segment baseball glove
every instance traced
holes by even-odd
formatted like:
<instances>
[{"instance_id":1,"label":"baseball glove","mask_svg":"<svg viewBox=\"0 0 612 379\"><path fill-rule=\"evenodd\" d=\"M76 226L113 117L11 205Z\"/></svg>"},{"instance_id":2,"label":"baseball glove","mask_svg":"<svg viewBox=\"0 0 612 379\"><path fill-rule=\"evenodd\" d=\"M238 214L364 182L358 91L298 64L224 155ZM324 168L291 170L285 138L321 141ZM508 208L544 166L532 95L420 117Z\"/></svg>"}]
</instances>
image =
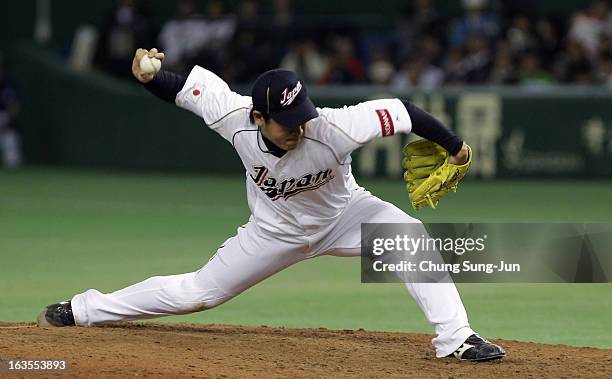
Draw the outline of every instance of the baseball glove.
<instances>
[{"instance_id":1,"label":"baseball glove","mask_svg":"<svg viewBox=\"0 0 612 379\"><path fill-rule=\"evenodd\" d=\"M462 165L456 165L449 162L450 155L444 148L433 142L423 139L407 144L403 150L404 156L402 165L405 170L404 179L407 183L406 188L409 194L410 200L414 209L419 209L428 205L435 209L438 203L450 190L456 192L459 181L465 176L472 162L472 151L468 145L468 161Z\"/></svg>"}]
</instances>

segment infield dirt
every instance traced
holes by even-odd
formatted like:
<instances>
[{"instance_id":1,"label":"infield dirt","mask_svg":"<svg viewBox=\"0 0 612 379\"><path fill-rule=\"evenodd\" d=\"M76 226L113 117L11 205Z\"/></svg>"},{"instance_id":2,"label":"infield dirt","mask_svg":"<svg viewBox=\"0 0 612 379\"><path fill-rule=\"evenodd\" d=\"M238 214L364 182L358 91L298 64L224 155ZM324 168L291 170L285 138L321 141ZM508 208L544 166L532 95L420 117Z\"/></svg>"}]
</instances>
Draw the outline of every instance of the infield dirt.
<instances>
[{"instance_id":1,"label":"infield dirt","mask_svg":"<svg viewBox=\"0 0 612 379\"><path fill-rule=\"evenodd\" d=\"M572 377L605 378L612 374L612 350L561 345L550 345L502 340L495 340L506 348L508 356L502 360L485 363L459 362L452 358L436 359L430 341L433 335L419 334L317 329L293 329L220 325L184 324L128 323L92 328L79 328L75 327L46 329L30 324L5 324L0 324L0 360L19 359L63 359L68 361L68 371L61 373L11 373L10 376L23 377L205 377L213 378L238 377L435 377ZM0 377L8 376L5 370Z\"/></svg>"}]
</instances>

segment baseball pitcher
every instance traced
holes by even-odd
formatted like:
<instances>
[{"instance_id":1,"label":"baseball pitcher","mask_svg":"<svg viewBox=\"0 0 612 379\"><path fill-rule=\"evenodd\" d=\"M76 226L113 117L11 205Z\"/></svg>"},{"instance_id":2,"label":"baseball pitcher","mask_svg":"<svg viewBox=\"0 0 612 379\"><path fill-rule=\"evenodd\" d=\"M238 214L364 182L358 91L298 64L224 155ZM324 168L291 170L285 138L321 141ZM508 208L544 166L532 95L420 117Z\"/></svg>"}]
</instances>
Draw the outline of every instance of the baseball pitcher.
<instances>
[{"instance_id":1,"label":"baseball pitcher","mask_svg":"<svg viewBox=\"0 0 612 379\"><path fill-rule=\"evenodd\" d=\"M68 301L47 306L37 318L40 326L92 326L106 322L144 319L202 311L221 305L266 278L298 262L323 255L360 256L360 227L362 223L422 223L395 206L376 197L358 185L351 171L351 152L375 139L411 132L425 139L404 148L407 187L413 207L435 206L448 191L455 189L471 163L471 149L437 120L411 103L397 99L374 100L340 108L317 108L308 97L306 85L291 71L278 69L265 72L255 82L250 96L243 96L232 91L220 77L196 65L186 78L168 71L144 72L139 64L143 56L163 60L164 54L155 50L137 49L132 68L135 78L152 94L198 115L206 125L233 146L244 165L248 202L251 214L247 223L237 229L237 234L226 240L209 261L197 271L178 275L157 276L108 294L92 289L76 295ZM454 283L404 283L407 289L435 329L436 336L432 341L438 358L453 356L461 360L482 361L502 358L506 354L502 348L478 336L469 325L467 315Z\"/></svg>"}]
</instances>

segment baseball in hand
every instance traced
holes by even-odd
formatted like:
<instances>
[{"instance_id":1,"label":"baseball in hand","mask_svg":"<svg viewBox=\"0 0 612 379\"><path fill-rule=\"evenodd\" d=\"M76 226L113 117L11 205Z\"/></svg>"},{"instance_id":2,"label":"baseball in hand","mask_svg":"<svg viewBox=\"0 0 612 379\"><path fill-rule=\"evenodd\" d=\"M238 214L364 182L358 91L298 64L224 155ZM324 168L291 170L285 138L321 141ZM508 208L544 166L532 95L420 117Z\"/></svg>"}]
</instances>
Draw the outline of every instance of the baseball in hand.
<instances>
[{"instance_id":1,"label":"baseball in hand","mask_svg":"<svg viewBox=\"0 0 612 379\"><path fill-rule=\"evenodd\" d=\"M139 63L142 73L147 74L156 74L161 68L161 62L159 59L155 58L149 58L148 55L144 55L140 60L140 63Z\"/></svg>"}]
</instances>

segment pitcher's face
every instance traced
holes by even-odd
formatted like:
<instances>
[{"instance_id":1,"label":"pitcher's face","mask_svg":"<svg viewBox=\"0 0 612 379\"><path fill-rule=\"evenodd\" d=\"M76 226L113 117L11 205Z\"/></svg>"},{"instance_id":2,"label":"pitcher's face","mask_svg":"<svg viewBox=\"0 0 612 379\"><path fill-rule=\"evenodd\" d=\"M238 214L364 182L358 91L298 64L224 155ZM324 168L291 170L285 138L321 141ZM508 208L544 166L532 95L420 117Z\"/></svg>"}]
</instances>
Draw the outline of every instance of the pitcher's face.
<instances>
[{"instance_id":1,"label":"pitcher's face","mask_svg":"<svg viewBox=\"0 0 612 379\"><path fill-rule=\"evenodd\" d=\"M303 138L305 125L301 125L297 127L287 127L283 126L271 118L266 121L263 117L260 112L255 111L253 114L255 120L258 126L260 127L262 135L265 137L278 147L287 151L295 149Z\"/></svg>"}]
</instances>

